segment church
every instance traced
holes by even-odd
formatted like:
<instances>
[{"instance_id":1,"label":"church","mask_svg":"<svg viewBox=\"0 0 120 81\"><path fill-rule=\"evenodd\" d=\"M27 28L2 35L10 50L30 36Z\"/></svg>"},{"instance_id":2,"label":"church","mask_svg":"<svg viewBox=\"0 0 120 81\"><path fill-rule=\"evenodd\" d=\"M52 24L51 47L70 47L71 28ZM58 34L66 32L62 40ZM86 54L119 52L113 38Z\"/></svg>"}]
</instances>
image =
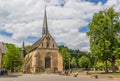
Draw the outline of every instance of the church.
<instances>
[{"instance_id":1,"label":"church","mask_svg":"<svg viewBox=\"0 0 120 81\"><path fill-rule=\"evenodd\" d=\"M45 7L44 15L43 24L42 33L42 37L36 42L32 45L30 49L28 54L26 55L24 59L23 72L28 73L34 73L45 72L49 72L62 71L63 70L63 66L62 57L60 53L59 52L59 46L58 48L57 44L51 35L48 29L47 16L46 9Z\"/></svg>"}]
</instances>

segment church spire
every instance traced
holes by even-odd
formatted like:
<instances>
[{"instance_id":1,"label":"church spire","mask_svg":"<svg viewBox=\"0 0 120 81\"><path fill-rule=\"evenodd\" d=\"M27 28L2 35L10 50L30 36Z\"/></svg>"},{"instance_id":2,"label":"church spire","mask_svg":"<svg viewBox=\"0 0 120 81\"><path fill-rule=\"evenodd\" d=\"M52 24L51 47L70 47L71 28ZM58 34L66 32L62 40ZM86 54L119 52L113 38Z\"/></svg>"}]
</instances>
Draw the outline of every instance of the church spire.
<instances>
[{"instance_id":1,"label":"church spire","mask_svg":"<svg viewBox=\"0 0 120 81\"><path fill-rule=\"evenodd\" d=\"M25 50L24 42L23 40L22 46L22 50Z\"/></svg>"},{"instance_id":2,"label":"church spire","mask_svg":"<svg viewBox=\"0 0 120 81\"><path fill-rule=\"evenodd\" d=\"M48 30L47 19L46 6L45 7L44 16L43 25L42 36L43 36L49 32Z\"/></svg>"},{"instance_id":3,"label":"church spire","mask_svg":"<svg viewBox=\"0 0 120 81\"><path fill-rule=\"evenodd\" d=\"M22 50L21 48L22 54L23 59L24 58L26 54L25 45L24 44L24 40L22 44Z\"/></svg>"}]
</instances>

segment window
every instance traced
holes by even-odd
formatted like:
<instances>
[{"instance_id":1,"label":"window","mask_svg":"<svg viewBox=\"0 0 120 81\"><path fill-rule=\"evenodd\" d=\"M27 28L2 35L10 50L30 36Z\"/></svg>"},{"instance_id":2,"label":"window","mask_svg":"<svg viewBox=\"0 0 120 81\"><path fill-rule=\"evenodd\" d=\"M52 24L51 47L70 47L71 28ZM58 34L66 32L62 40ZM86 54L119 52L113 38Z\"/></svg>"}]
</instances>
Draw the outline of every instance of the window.
<instances>
[{"instance_id":1,"label":"window","mask_svg":"<svg viewBox=\"0 0 120 81\"><path fill-rule=\"evenodd\" d=\"M47 42L46 44L47 46L46 45L47 49L50 45L50 37L48 37L46 38Z\"/></svg>"},{"instance_id":2,"label":"window","mask_svg":"<svg viewBox=\"0 0 120 81\"><path fill-rule=\"evenodd\" d=\"M47 49L49 46L49 42L47 42Z\"/></svg>"},{"instance_id":3,"label":"window","mask_svg":"<svg viewBox=\"0 0 120 81\"><path fill-rule=\"evenodd\" d=\"M50 68L51 66L51 57L50 56L46 56L45 59L45 68Z\"/></svg>"},{"instance_id":4,"label":"window","mask_svg":"<svg viewBox=\"0 0 120 81\"><path fill-rule=\"evenodd\" d=\"M53 43L53 47L54 49L54 45Z\"/></svg>"},{"instance_id":5,"label":"window","mask_svg":"<svg viewBox=\"0 0 120 81\"><path fill-rule=\"evenodd\" d=\"M43 48L43 44L42 42L42 46Z\"/></svg>"}]
</instances>

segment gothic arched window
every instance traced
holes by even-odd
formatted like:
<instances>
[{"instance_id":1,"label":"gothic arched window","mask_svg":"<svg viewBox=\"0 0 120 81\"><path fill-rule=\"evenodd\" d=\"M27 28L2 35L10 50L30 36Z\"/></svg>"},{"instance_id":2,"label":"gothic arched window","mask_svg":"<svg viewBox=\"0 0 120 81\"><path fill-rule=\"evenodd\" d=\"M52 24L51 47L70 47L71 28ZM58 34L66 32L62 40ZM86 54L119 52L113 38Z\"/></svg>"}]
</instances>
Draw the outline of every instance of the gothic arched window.
<instances>
[{"instance_id":1,"label":"gothic arched window","mask_svg":"<svg viewBox=\"0 0 120 81\"><path fill-rule=\"evenodd\" d=\"M53 43L53 47L54 49L54 45Z\"/></svg>"},{"instance_id":2,"label":"gothic arched window","mask_svg":"<svg viewBox=\"0 0 120 81\"><path fill-rule=\"evenodd\" d=\"M42 46L43 48L43 44L42 42Z\"/></svg>"},{"instance_id":3,"label":"gothic arched window","mask_svg":"<svg viewBox=\"0 0 120 81\"><path fill-rule=\"evenodd\" d=\"M50 45L50 37L45 38L47 39L47 44L46 42L47 47L46 45L47 49Z\"/></svg>"},{"instance_id":4,"label":"gothic arched window","mask_svg":"<svg viewBox=\"0 0 120 81\"><path fill-rule=\"evenodd\" d=\"M45 58L45 68L50 68L51 66L51 58L48 54Z\"/></svg>"}]
</instances>

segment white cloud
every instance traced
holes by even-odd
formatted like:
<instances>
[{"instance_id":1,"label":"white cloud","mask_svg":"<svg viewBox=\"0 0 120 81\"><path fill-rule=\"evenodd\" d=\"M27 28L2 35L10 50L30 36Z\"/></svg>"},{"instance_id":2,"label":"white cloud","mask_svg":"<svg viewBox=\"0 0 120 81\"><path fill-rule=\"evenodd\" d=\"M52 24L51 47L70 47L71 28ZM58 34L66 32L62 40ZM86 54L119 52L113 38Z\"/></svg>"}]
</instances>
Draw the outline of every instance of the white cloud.
<instances>
[{"instance_id":1,"label":"white cloud","mask_svg":"<svg viewBox=\"0 0 120 81\"><path fill-rule=\"evenodd\" d=\"M19 41L14 39L10 37L0 35L0 40L1 38L0 42L9 43L15 44L20 47L22 47L22 41ZM31 45L32 43L28 41L24 41L26 42L26 45Z\"/></svg>"},{"instance_id":2,"label":"white cloud","mask_svg":"<svg viewBox=\"0 0 120 81\"><path fill-rule=\"evenodd\" d=\"M78 49L86 51L89 51L89 40L87 37L85 32L79 32L79 29L89 24L89 19L90 21L94 13L98 12L100 10L110 7L114 5L115 9L118 11L120 11L120 0L108 0L104 5L100 2L97 4L91 2L87 2L83 0L47 0L47 4L46 2L47 8L48 24L49 30L52 35L55 39L57 43L62 42L63 42L70 48L74 49ZM1 25L0 29L13 34L11 37L8 37L0 35L1 42L2 41L7 42L14 43L19 46L21 46L21 42L24 38L27 45L30 44L34 43L35 41L31 43L29 39L28 41L27 38L31 36L36 37L41 37L42 32L42 28L44 11L44 7L45 3L44 0L4 0L0 0L0 25ZM3 27L1 26L4 25Z\"/></svg>"}]
</instances>

